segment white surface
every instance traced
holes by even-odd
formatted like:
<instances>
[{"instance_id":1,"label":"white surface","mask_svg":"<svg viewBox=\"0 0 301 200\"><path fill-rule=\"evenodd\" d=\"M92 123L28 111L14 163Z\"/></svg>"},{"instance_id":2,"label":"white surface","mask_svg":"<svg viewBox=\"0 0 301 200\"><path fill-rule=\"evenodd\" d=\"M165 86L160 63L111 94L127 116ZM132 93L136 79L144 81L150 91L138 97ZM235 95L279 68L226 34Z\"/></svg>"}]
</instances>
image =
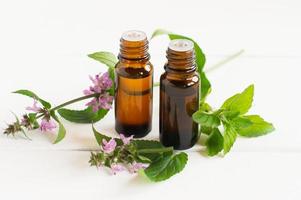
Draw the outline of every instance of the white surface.
<instances>
[{"instance_id":1,"label":"white surface","mask_svg":"<svg viewBox=\"0 0 301 200\"><path fill-rule=\"evenodd\" d=\"M213 85L213 92L208 101L218 108L224 99L241 90L251 83L255 84L255 99L251 113L258 113L267 120L273 122L277 130L272 134L254 139L238 139L229 155L223 158L218 157L210 158L202 156L200 144L189 151L189 163L183 172L167 181L155 184L140 178L123 173L113 177L88 165L89 150L97 147L89 125L80 125L64 122L68 131L65 140L56 145L51 145L55 135L36 132L30 133L31 141L25 140L19 137L15 138L0 136L0 199L132 199L181 199L185 198L214 199L301 199L301 141L300 120L301 52L300 1L280 0L241 1L237 0L219 1L143 1L105 1L12 0L0 2L0 88L0 119L2 128L13 119L10 110L22 115L25 106L31 105L32 101L26 97L10 94L11 91L22 88L32 89L38 94L56 105L69 99L82 95L82 90L90 85L88 77L106 69L85 55L102 50L118 52L120 35L125 31L136 29L145 31L149 36L155 28L163 28L193 37L201 46L207 57L206 67L210 67L221 59L241 49L245 49L245 53L240 57L208 75ZM168 39L163 36L153 40L150 45L151 60L155 67L156 82L163 70ZM113 112L111 111L104 120L96 124L97 129L106 133L114 133ZM147 138L158 138L158 89L154 90L154 118L153 131ZM75 108L84 107L82 103L71 107Z\"/></svg>"}]
</instances>

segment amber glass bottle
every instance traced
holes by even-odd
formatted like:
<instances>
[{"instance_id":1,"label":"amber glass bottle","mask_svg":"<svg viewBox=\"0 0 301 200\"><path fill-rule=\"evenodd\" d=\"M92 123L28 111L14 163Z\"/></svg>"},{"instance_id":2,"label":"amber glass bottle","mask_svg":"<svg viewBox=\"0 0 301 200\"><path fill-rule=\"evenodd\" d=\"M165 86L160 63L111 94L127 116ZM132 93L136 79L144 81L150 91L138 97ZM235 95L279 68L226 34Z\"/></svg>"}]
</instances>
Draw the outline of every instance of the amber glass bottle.
<instances>
[{"instance_id":1,"label":"amber glass bottle","mask_svg":"<svg viewBox=\"0 0 301 200\"><path fill-rule=\"evenodd\" d=\"M165 73L161 75L160 82L160 141L165 146L172 146L176 149L182 150L192 147L196 142L198 138L198 126L192 119L192 114L198 110L199 94L199 77L196 71L194 48L193 43L188 40L179 39L177 40L172 40L169 45L167 52L167 62L164 67L165 69Z\"/></svg>"},{"instance_id":2,"label":"amber glass bottle","mask_svg":"<svg viewBox=\"0 0 301 200\"><path fill-rule=\"evenodd\" d=\"M149 62L150 56L148 52L148 41L145 33L138 31L127 31L121 36L120 45L119 62L116 64L115 71L115 128L118 133L121 133L127 136L133 135L137 138L145 136L151 131L152 125L152 118L153 78L153 65Z\"/></svg>"}]
</instances>

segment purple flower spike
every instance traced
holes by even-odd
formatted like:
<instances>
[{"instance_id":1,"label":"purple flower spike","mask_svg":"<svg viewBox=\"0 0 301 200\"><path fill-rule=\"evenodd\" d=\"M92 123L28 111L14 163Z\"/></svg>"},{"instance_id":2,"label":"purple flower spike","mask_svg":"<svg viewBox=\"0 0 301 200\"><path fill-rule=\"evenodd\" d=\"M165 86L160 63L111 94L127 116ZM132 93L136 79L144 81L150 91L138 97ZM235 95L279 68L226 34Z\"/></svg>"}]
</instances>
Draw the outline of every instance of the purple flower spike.
<instances>
[{"instance_id":1,"label":"purple flower spike","mask_svg":"<svg viewBox=\"0 0 301 200\"><path fill-rule=\"evenodd\" d=\"M31 106L26 107L26 110L36 112L38 113L39 112L43 109L42 108L37 106L37 102L38 103L35 99L34 102L33 106L29 107Z\"/></svg>"},{"instance_id":2,"label":"purple flower spike","mask_svg":"<svg viewBox=\"0 0 301 200\"><path fill-rule=\"evenodd\" d=\"M51 131L57 127L54 121L50 120L48 120L44 118L45 119L42 119L40 126L40 130L44 132L49 131Z\"/></svg>"},{"instance_id":3,"label":"purple flower spike","mask_svg":"<svg viewBox=\"0 0 301 200\"><path fill-rule=\"evenodd\" d=\"M115 163L114 162L111 166L111 173L115 175L116 175L116 173L120 172L125 170L125 167L119 164Z\"/></svg>"},{"instance_id":4,"label":"purple flower spike","mask_svg":"<svg viewBox=\"0 0 301 200\"><path fill-rule=\"evenodd\" d=\"M120 138L122 141L124 145L125 145L129 144L132 139L133 139L133 135L129 136L131 137L126 137L122 134L120 134Z\"/></svg>"},{"instance_id":5,"label":"purple flower spike","mask_svg":"<svg viewBox=\"0 0 301 200\"><path fill-rule=\"evenodd\" d=\"M96 112L100 110L101 109L107 109L105 110L111 109L113 100L113 96L112 96L106 91L112 87L113 83L109 76L109 73L107 72L100 75L96 75L95 77L91 77L90 75L90 80L92 81L93 85L89 87L90 88L85 90L82 92L86 95L99 94L99 96L94 98L89 102L85 105L90 106L91 106L94 112Z\"/></svg>"},{"instance_id":6,"label":"purple flower spike","mask_svg":"<svg viewBox=\"0 0 301 200\"><path fill-rule=\"evenodd\" d=\"M99 108L100 108L107 109L105 110L111 109L113 100L113 96L111 96L107 93L106 93L102 95L101 95L98 100L99 100Z\"/></svg>"},{"instance_id":7,"label":"purple flower spike","mask_svg":"<svg viewBox=\"0 0 301 200\"><path fill-rule=\"evenodd\" d=\"M144 169L148 167L149 165L150 164L142 163L138 163L134 161L131 165L130 163L129 170L129 172L132 173L137 173L140 169Z\"/></svg>"},{"instance_id":8,"label":"purple flower spike","mask_svg":"<svg viewBox=\"0 0 301 200\"><path fill-rule=\"evenodd\" d=\"M114 151L117 145L117 144L114 138L113 138L107 142L104 138L102 141L103 145L102 146L104 152L106 153L110 153Z\"/></svg>"}]
</instances>

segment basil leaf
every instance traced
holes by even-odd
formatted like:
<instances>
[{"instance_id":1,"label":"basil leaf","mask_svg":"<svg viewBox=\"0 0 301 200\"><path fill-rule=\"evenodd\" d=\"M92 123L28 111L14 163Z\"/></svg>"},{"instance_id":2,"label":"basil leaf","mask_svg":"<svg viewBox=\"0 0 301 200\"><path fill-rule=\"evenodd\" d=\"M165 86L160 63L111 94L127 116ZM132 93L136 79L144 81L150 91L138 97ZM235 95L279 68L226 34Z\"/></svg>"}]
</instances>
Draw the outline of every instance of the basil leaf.
<instances>
[{"instance_id":1,"label":"basil leaf","mask_svg":"<svg viewBox=\"0 0 301 200\"><path fill-rule=\"evenodd\" d=\"M94 112L91 107L87 107L86 109L82 110L72 110L63 108L58 110L58 113L65 119L71 122L80 123L93 123L98 121L102 119L107 114L109 110L101 109L97 112Z\"/></svg>"},{"instance_id":2,"label":"basil leaf","mask_svg":"<svg viewBox=\"0 0 301 200\"><path fill-rule=\"evenodd\" d=\"M220 120L218 116L216 116L213 112L212 114L201 111L199 111L195 112L192 116L192 117L195 122L200 124L204 126L211 127L216 127L220 125Z\"/></svg>"},{"instance_id":3,"label":"basil leaf","mask_svg":"<svg viewBox=\"0 0 301 200\"><path fill-rule=\"evenodd\" d=\"M152 163L151 163L149 167L144 170L145 173L148 178L152 181L159 182L167 179L183 170L187 162L188 158L187 154L183 152L180 153L175 155L169 155L163 156L158 159Z\"/></svg>"},{"instance_id":4,"label":"basil leaf","mask_svg":"<svg viewBox=\"0 0 301 200\"><path fill-rule=\"evenodd\" d=\"M252 105L253 98L254 92L254 85L251 85L248 87L241 93L236 94L228 99L224 102L221 108L226 110L235 111L239 112L240 114L244 114L248 112L248 111Z\"/></svg>"},{"instance_id":5,"label":"basil leaf","mask_svg":"<svg viewBox=\"0 0 301 200\"><path fill-rule=\"evenodd\" d=\"M237 133L235 129L235 128L230 125L228 125L225 127L224 140L223 150L224 148L224 154L227 154L229 152L233 145L237 137Z\"/></svg>"},{"instance_id":6,"label":"basil leaf","mask_svg":"<svg viewBox=\"0 0 301 200\"><path fill-rule=\"evenodd\" d=\"M251 121L252 124L249 126L245 127L241 127L238 129L237 130L238 134L245 137L255 137L264 135L269 133L275 130L274 125L268 122L267 122L259 116L257 115L248 115L250 116L245 116L243 117Z\"/></svg>"},{"instance_id":7,"label":"basil leaf","mask_svg":"<svg viewBox=\"0 0 301 200\"><path fill-rule=\"evenodd\" d=\"M214 128L207 139L205 143L205 144L207 148L208 154L209 156L213 156L217 154L221 151L223 150L224 139L218 128Z\"/></svg>"},{"instance_id":8,"label":"basil leaf","mask_svg":"<svg viewBox=\"0 0 301 200\"><path fill-rule=\"evenodd\" d=\"M12 93L14 93L19 94L30 97L40 102L46 109L50 109L51 108L51 104L48 102L40 98L33 92L29 90L18 90Z\"/></svg>"}]
</instances>

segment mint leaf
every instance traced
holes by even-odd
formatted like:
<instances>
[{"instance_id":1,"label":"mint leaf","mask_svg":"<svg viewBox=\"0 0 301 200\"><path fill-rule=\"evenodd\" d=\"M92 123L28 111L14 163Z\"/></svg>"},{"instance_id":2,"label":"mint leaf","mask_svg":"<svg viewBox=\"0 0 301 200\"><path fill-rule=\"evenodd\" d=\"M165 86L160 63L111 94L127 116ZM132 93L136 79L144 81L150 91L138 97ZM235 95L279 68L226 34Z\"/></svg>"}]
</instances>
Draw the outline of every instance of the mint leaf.
<instances>
[{"instance_id":1,"label":"mint leaf","mask_svg":"<svg viewBox=\"0 0 301 200\"><path fill-rule=\"evenodd\" d=\"M246 117L242 116L244 117L237 117L232 120L231 123L236 129L239 128L246 128L252 125L253 124L251 120Z\"/></svg>"},{"instance_id":2,"label":"mint leaf","mask_svg":"<svg viewBox=\"0 0 301 200\"><path fill-rule=\"evenodd\" d=\"M216 127L220 125L220 120L218 116L213 113L210 114L202 111L196 111L192 116L192 117L195 122L200 124L204 126L211 127Z\"/></svg>"},{"instance_id":3,"label":"mint leaf","mask_svg":"<svg viewBox=\"0 0 301 200\"><path fill-rule=\"evenodd\" d=\"M221 151L223 150L224 139L218 128L214 128L207 139L205 143L205 144L207 148L208 154L209 156L213 156L217 154Z\"/></svg>"},{"instance_id":4,"label":"mint leaf","mask_svg":"<svg viewBox=\"0 0 301 200\"><path fill-rule=\"evenodd\" d=\"M148 178L152 181L159 182L167 179L183 170L187 162L188 158L187 154L183 152L180 153L175 155L169 155L163 156L158 159L152 163L151 163L149 167L144 170L145 173Z\"/></svg>"},{"instance_id":5,"label":"mint leaf","mask_svg":"<svg viewBox=\"0 0 301 200\"><path fill-rule=\"evenodd\" d=\"M80 123L93 123L98 121L102 119L108 112L108 110L102 109L97 112L94 112L91 107L87 107L86 109L82 110L72 110L63 108L58 110L58 113L65 119L71 122Z\"/></svg>"},{"instance_id":6,"label":"mint leaf","mask_svg":"<svg viewBox=\"0 0 301 200\"><path fill-rule=\"evenodd\" d=\"M18 90L12 93L14 93L19 94L30 97L40 102L46 109L50 109L51 108L51 104L48 102L40 98L33 92L29 90Z\"/></svg>"},{"instance_id":7,"label":"mint leaf","mask_svg":"<svg viewBox=\"0 0 301 200\"><path fill-rule=\"evenodd\" d=\"M226 110L235 111L239 112L240 114L244 114L248 112L248 111L252 105L253 98L254 92L254 85L250 85L241 93L236 94L225 101L221 108Z\"/></svg>"},{"instance_id":8,"label":"mint leaf","mask_svg":"<svg viewBox=\"0 0 301 200\"><path fill-rule=\"evenodd\" d=\"M235 129L235 128L230 125L227 125L225 128L224 139L224 143L223 147L224 151L224 154L228 153L232 147L237 137L237 133Z\"/></svg>"},{"instance_id":9,"label":"mint leaf","mask_svg":"<svg viewBox=\"0 0 301 200\"><path fill-rule=\"evenodd\" d=\"M251 121L252 124L250 126L244 127L240 127L237 131L239 135L246 137L255 137L264 135L269 133L275 130L274 125L268 122L267 122L259 116L257 115L248 115L250 116L245 116L243 117Z\"/></svg>"},{"instance_id":10,"label":"mint leaf","mask_svg":"<svg viewBox=\"0 0 301 200\"><path fill-rule=\"evenodd\" d=\"M212 127L202 126L201 127L201 133L203 133L207 135L210 135L213 129Z\"/></svg>"},{"instance_id":11,"label":"mint leaf","mask_svg":"<svg viewBox=\"0 0 301 200\"><path fill-rule=\"evenodd\" d=\"M100 52L96 52L88 55L88 57L89 57L102 63L106 65L110 68L114 68L116 64L118 61L115 55L109 52L105 52L104 51Z\"/></svg>"},{"instance_id":12,"label":"mint leaf","mask_svg":"<svg viewBox=\"0 0 301 200\"><path fill-rule=\"evenodd\" d=\"M63 139L64 139L64 138L66 134L66 130L62 123L60 121L58 117L56 116L54 111L53 111L50 113L53 119L59 124L59 128L57 137L55 141L54 140L54 144L58 143L59 142Z\"/></svg>"}]
</instances>

